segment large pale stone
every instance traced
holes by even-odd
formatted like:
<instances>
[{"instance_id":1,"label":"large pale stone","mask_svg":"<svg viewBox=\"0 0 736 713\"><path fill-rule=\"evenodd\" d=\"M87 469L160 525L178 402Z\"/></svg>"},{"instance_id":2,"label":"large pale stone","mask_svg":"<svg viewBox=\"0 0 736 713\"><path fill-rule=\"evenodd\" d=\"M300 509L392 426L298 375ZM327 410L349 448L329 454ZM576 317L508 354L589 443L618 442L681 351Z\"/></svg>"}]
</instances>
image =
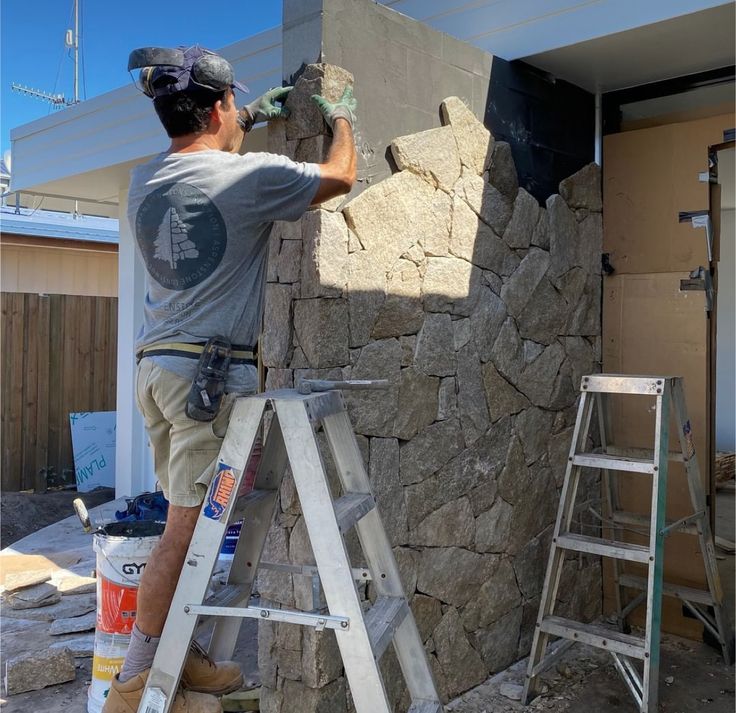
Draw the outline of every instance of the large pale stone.
<instances>
[{"instance_id":1,"label":"large pale stone","mask_svg":"<svg viewBox=\"0 0 736 713\"><path fill-rule=\"evenodd\" d=\"M410 531L408 543L413 546L442 547L453 546L471 548L475 540L475 522L471 505L466 496L457 500L447 503L432 513L415 528Z\"/></svg>"},{"instance_id":2,"label":"large pale stone","mask_svg":"<svg viewBox=\"0 0 736 713\"><path fill-rule=\"evenodd\" d=\"M546 406L549 402L554 388L555 378L564 359L564 351L561 345L556 342L546 348L534 361L527 365L517 383L517 387L534 404L540 406Z\"/></svg>"},{"instance_id":3,"label":"large pale stone","mask_svg":"<svg viewBox=\"0 0 736 713\"><path fill-rule=\"evenodd\" d=\"M6 661L4 673L6 694L13 695L29 691L41 690L46 687L63 683L74 680L76 675L74 658L69 650L65 649L50 649L24 654Z\"/></svg>"},{"instance_id":4,"label":"large pale stone","mask_svg":"<svg viewBox=\"0 0 736 713\"><path fill-rule=\"evenodd\" d=\"M538 221L534 229L531 240L531 244L546 250L549 249L549 217L545 208L540 208L540 212Z\"/></svg>"},{"instance_id":5,"label":"large pale stone","mask_svg":"<svg viewBox=\"0 0 736 713\"><path fill-rule=\"evenodd\" d=\"M347 264L348 274L348 296L350 347L361 347L368 343L374 326L386 297L387 281L385 272L377 268L374 262L372 254L366 251L359 251L349 255Z\"/></svg>"},{"instance_id":6,"label":"large pale stone","mask_svg":"<svg viewBox=\"0 0 736 713\"><path fill-rule=\"evenodd\" d=\"M468 641L457 611L454 607L450 607L447 611L433 635L437 658L443 672L447 693L450 697L454 697L484 681L487 676L488 671L478 653L473 649Z\"/></svg>"},{"instance_id":7,"label":"large pale stone","mask_svg":"<svg viewBox=\"0 0 736 713\"><path fill-rule=\"evenodd\" d=\"M420 553L416 550L409 547L394 547L393 552L397 565L403 590L406 594L408 599L411 599L415 592L420 558Z\"/></svg>"},{"instance_id":8,"label":"large pale stone","mask_svg":"<svg viewBox=\"0 0 736 713\"><path fill-rule=\"evenodd\" d=\"M466 631L472 631L489 625L520 604L521 598L513 568L508 558L496 558L496 565L493 572L484 582L477 594L467 604L461 613L462 621Z\"/></svg>"},{"instance_id":9,"label":"large pale stone","mask_svg":"<svg viewBox=\"0 0 736 713\"><path fill-rule=\"evenodd\" d=\"M518 476L520 482L526 480L527 484L526 490L514 505L513 522L506 549L509 554L515 555L525 547L527 543L551 524L554 520L558 502L558 498L553 477L549 468L543 467L538 463L528 469L528 478L523 475Z\"/></svg>"},{"instance_id":10,"label":"large pale stone","mask_svg":"<svg viewBox=\"0 0 736 713\"><path fill-rule=\"evenodd\" d=\"M323 210L313 210L307 212L302 220L303 249L301 267L301 298L326 297L341 297L347 284L348 231L342 214Z\"/></svg>"},{"instance_id":11,"label":"large pale stone","mask_svg":"<svg viewBox=\"0 0 736 713\"><path fill-rule=\"evenodd\" d=\"M445 503L469 493L498 474L504 463L510 435L511 418L505 418L495 424L469 448L465 449L433 475L416 484L408 486L405 490L410 529L415 527L422 519Z\"/></svg>"},{"instance_id":12,"label":"large pale stone","mask_svg":"<svg viewBox=\"0 0 736 713\"><path fill-rule=\"evenodd\" d=\"M263 363L268 367L284 367L288 365L289 356L291 348L291 310L292 294L291 285L285 285L269 283L266 287L265 295L264 320L264 330L260 346Z\"/></svg>"},{"instance_id":13,"label":"large pale stone","mask_svg":"<svg viewBox=\"0 0 736 713\"><path fill-rule=\"evenodd\" d=\"M530 471L526 464L522 445L518 437L514 436L509 444L506 462L498 480L498 493L504 500L513 506L528 496L527 490L535 485L532 480Z\"/></svg>"},{"instance_id":14,"label":"large pale stone","mask_svg":"<svg viewBox=\"0 0 736 713\"><path fill-rule=\"evenodd\" d=\"M484 387L491 420L494 423L505 416L517 413L529 405L528 399L506 380L497 370L492 362L487 362L482 368Z\"/></svg>"},{"instance_id":15,"label":"large pale stone","mask_svg":"<svg viewBox=\"0 0 736 713\"><path fill-rule=\"evenodd\" d=\"M453 209L452 230L450 240L450 250L452 254L470 262L484 269L490 270L499 275L510 275L518 265L519 259L511 250L504 241L499 238L491 227L482 221L463 199L455 195L453 202Z\"/></svg>"},{"instance_id":16,"label":"large pale stone","mask_svg":"<svg viewBox=\"0 0 736 713\"><path fill-rule=\"evenodd\" d=\"M407 542L408 529L407 522L407 513L402 484L399 475L399 444L396 438L371 438L370 445L369 475L372 487L387 534L392 546L402 545Z\"/></svg>"},{"instance_id":17,"label":"large pale stone","mask_svg":"<svg viewBox=\"0 0 736 713\"><path fill-rule=\"evenodd\" d=\"M279 253L276 267L278 280L281 283L287 283L291 284L299 282L302 256L302 241L301 240L282 240Z\"/></svg>"},{"instance_id":18,"label":"large pale stone","mask_svg":"<svg viewBox=\"0 0 736 713\"><path fill-rule=\"evenodd\" d=\"M433 229L422 233L419 237L418 247L428 256L445 257L449 252L450 233L452 222L452 211L453 199L446 192L437 190L431 200L430 208L433 218Z\"/></svg>"},{"instance_id":19,"label":"large pale stone","mask_svg":"<svg viewBox=\"0 0 736 713\"><path fill-rule=\"evenodd\" d=\"M581 295L569 317L567 328L567 334L572 335L597 336L601 334L601 323L600 318L602 281L600 275L591 274L585 281Z\"/></svg>"},{"instance_id":20,"label":"large pale stone","mask_svg":"<svg viewBox=\"0 0 736 713\"><path fill-rule=\"evenodd\" d=\"M476 535L475 550L481 553L504 553L512 522L513 507L502 498L497 498L490 509L477 517L475 531Z\"/></svg>"},{"instance_id":21,"label":"large pale stone","mask_svg":"<svg viewBox=\"0 0 736 713\"><path fill-rule=\"evenodd\" d=\"M549 246L551 259L548 275L553 278L561 275L580 263L578 243L579 242L578 225L574 215L560 195L551 195L547 201L547 212L549 220Z\"/></svg>"},{"instance_id":22,"label":"large pale stone","mask_svg":"<svg viewBox=\"0 0 736 713\"><path fill-rule=\"evenodd\" d=\"M462 197L481 219L493 228L497 235L502 235L511 217L513 206L512 202L490 183L486 182L483 178L466 171L455 186L456 194Z\"/></svg>"},{"instance_id":23,"label":"large pale stone","mask_svg":"<svg viewBox=\"0 0 736 713\"><path fill-rule=\"evenodd\" d=\"M25 572L8 573L4 579L3 592L7 593L46 582L51 578L51 572L48 570L29 570Z\"/></svg>"},{"instance_id":24,"label":"large pale stone","mask_svg":"<svg viewBox=\"0 0 736 713\"><path fill-rule=\"evenodd\" d=\"M472 445L490 426L490 422L483 385L481 365L474 343L471 342L462 348L457 355L458 404L462 428L466 446Z\"/></svg>"},{"instance_id":25,"label":"large pale stone","mask_svg":"<svg viewBox=\"0 0 736 713\"><path fill-rule=\"evenodd\" d=\"M365 190L344 207L343 212L349 228L355 232L365 250L370 254L374 270L386 272L404 254L425 235L440 234L447 229L448 216L445 210L441 210L442 204L435 201L435 189L420 177L409 171L401 171Z\"/></svg>"},{"instance_id":26,"label":"large pale stone","mask_svg":"<svg viewBox=\"0 0 736 713\"><path fill-rule=\"evenodd\" d=\"M417 483L431 476L446 463L462 451L464 447L461 427L458 418L453 418L438 422L427 427L411 440L400 447L400 468L401 482L405 485Z\"/></svg>"},{"instance_id":27,"label":"large pale stone","mask_svg":"<svg viewBox=\"0 0 736 713\"><path fill-rule=\"evenodd\" d=\"M489 171L489 181L493 186L511 201L515 200L519 187L517 174L510 145L506 142L496 141L494 145Z\"/></svg>"},{"instance_id":28,"label":"large pale stone","mask_svg":"<svg viewBox=\"0 0 736 713\"><path fill-rule=\"evenodd\" d=\"M277 602L285 606L294 606L294 598L292 576L287 573L259 568L256 587L262 598ZM289 562L289 535L286 528L275 526L270 529L266 539L262 556L263 561L278 562ZM293 481L289 475L288 479L295 497L295 489L293 489Z\"/></svg>"},{"instance_id":29,"label":"large pale stone","mask_svg":"<svg viewBox=\"0 0 736 713\"><path fill-rule=\"evenodd\" d=\"M476 308L470 318L470 328L481 362L486 362L490 359L493 346L506 316L506 307L503 301L488 287L483 287Z\"/></svg>"},{"instance_id":30,"label":"large pale stone","mask_svg":"<svg viewBox=\"0 0 736 713\"><path fill-rule=\"evenodd\" d=\"M343 676L320 688L312 688L299 681L284 680L283 689L284 708L288 711L297 711L301 713L347 713L346 681Z\"/></svg>"},{"instance_id":31,"label":"large pale stone","mask_svg":"<svg viewBox=\"0 0 736 713\"><path fill-rule=\"evenodd\" d=\"M503 239L511 248L526 249L530 245L533 233L539 219L540 208L536 199L521 187L515 201L511 218L503 234Z\"/></svg>"},{"instance_id":32,"label":"large pale stone","mask_svg":"<svg viewBox=\"0 0 736 713\"><path fill-rule=\"evenodd\" d=\"M578 224L579 234L579 264L588 272L594 274L600 274L602 269L601 265L602 243L603 234L602 215L599 213L591 213Z\"/></svg>"},{"instance_id":33,"label":"large pale stone","mask_svg":"<svg viewBox=\"0 0 736 713\"><path fill-rule=\"evenodd\" d=\"M599 371L599 365L597 364L594 350L590 343L583 337L566 337L563 342L571 368L571 380L576 389L578 388L581 383L582 377Z\"/></svg>"},{"instance_id":34,"label":"large pale stone","mask_svg":"<svg viewBox=\"0 0 736 713\"><path fill-rule=\"evenodd\" d=\"M438 394L438 407L436 419L441 421L458 416L457 399L457 385L454 377L446 377L441 379Z\"/></svg>"},{"instance_id":35,"label":"large pale stone","mask_svg":"<svg viewBox=\"0 0 736 713\"><path fill-rule=\"evenodd\" d=\"M427 314L423 325L417 336L415 359L416 367L422 372L428 375L445 376L455 375L456 369L456 359L454 349L454 336L451 318L449 314Z\"/></svg>"},{"instance_id":36,"label":"large pale stone","mask_svg":"<svg viewBox=\"0 0 736 713\"><path fill-rule=\"evenodd\" d=\"M505 669L517 659L517 648L522 620L523 608L518 606L500 618L488 627L474 632L472 638L476 648L479 652L483 661L490 673L494 673Z\"/></svg>"},{"instance_id":37,"label":"large pale stone","mask_svg":"<svg viewBox=\"0 0 736 713\"><path fill-rule=\"evenodd\" d=\"M425 309L431 312L447 312L458 315L467 316L473 312L479 298L481 285L481 274L479 269L467 261L453 257L432 257L427 260L427 267L422 286L422 292Z\"/></svg>"},{"instance_id":38,"label":"large pale stone","mask_svg":"<svg viewBox=\"0 0 736 713\"><path fill-rule=\"evenodd\" d=\"M86 636L63 640L49 646L50 650L66 649L76 658L88 658L93 656L94 650L94 643L95 635L91 633Z\"/></svg>"},{"instance_id":39,"label":"large pale stone","mask_svg":"<svg viewBox=\"0 0 736 713\"><path fill-rule=\"evenodd\" d=\"M531 248L511 277L504 283L501 289L501 298L505 303L509 313L515 317L519 316L531 297L548 269L550 260L548 252L537 248Z\"/></svg>"},{"instance_id":40,"label":"large pale stone","mask_svg":"<svg viewBox=\"0 0 736 713\"><path fill-rule=\"evenodd\" d=\"M353 379L388 379L390 385L388 390L356 390L344 393L355 432L363 435L388 437L393 436L394 424L398 409L400 378L401 348L397 339L386 339L370 343L363 348L351 375Z\"/></svg>"},{"instance_id":41,"label":"large pale stone","mask_svg":"<svg viewBox=\"0 0 736 713\"><path fill-rule=\"evenodd\" d=\"M440 110L443 124L450 126L454 135L459 155L462 165L481 175L490 164L494 146L494 139L490 132L468 107L457 97L448 97L442 102Z\"/></svg>"},{"instance_id":42,"label":"large pale stone","mask_svg":"<svg viewBox=\"0 0 736 713\"><path fill-rule=\"evenodd\" d=\"M353 84L353 77L349 72L337 66L326 64L310 64L304 70L296 82L285 103L290 112L289 118L285 121L285 137L288 141L313 137L328 131L322 115L315 103L311 99L312 94L320 94L331 102L335 102L340 99L346 86Z\"/></svg>"},{"instance_id":43,"label":"large pale stone","mask_svg":"<svg viewBox=\"0 0 736 713\"><path fill-rule=\"evenodd\" d=\"M476 595L481 585L488 579L496 564L495 558L489 555L482 555L455 547L443 547L441 548L428 548L422 551L417 584L418 591L438 599L445 603L461 607Z\"/></svg>"},{"instance_id":44,"label":"large pale stone","mask_svg":"<svg viewBox=\"0 0 736 713\"><path fill-rule=\"evenodd\" d=\"M49 582L44 582L30 586L18 589L11 593L4 595L4 601L8 603L10 607L17 610L24 609L30 609L47 606L58 603L61 599L61 595L56 586Z\"/></svg>"},{"instance_id":45,"label":"large pale stone","mask_svg":"<svg viewBox=\"0 0 736 713\"><path fill-rule=\"evenodd\" d=\"M375 339L406 335L416 333L422 325L424 317L421 300L422 277L418 268L413 262L405 259L399 259L388 278L386 289L386 296L371 335Z\"/></svg>"},{"instance_id":46,"label":"large pale stone","mask_svg":"<svg viewBox=\"0 0 736 713\"><path fill-rule=\"evenodd\" d=\"M514 559L513 564L518 585L523 596L528 599L538 597L541 592L545 575L547 561L551 544L552 528L550 527L523 546Z\"/></svg>"},{"instance_id":47,"label":"large pale stone","mask_svg":"<svg viewBox=\"0 0 736 713\"><path fill-rule=\"evenodd\" d=\"M346 300L338 299L319 298L306 300L295 300L293 305L295 334L299 344L312 368L325 368L349 364L348 338L348 306Z\"/></svg>"},{"instance_id":48,"label":"large pale stone","mask_svg":"<svg viewBox=\"0 0 736 713\"><path fill-rule=\"evenodd\" d=\"M541 344L549 344L563 332L567 316L566 311L567 304L564 298L552 285L549 280L543 278L531 294L527 303L517 318L517 323L520 336L534 341Z\"/></svg>"},{"instance_id":49,"label":"large pale stone","mask_svg":"<svg viewBox=\"0 0 736 713\"><path fill-rule=\"evenodd\" d=\"M340 677L343 669L342 661L334 632L328 629L320 632L311 627L302 627L302 644L300 672L302 681L311 688L321 688Z\"/></svg>"},{"instance_id":50,"label":"large pale stone","mask_svg":"<svg viewBox=\"0 0 736 713\"><path fill-rule=\"evenodd\" d=\"M438 411L438 400L439 378L428 376L420 372L414 367L409 367L401 370L401 384L399 394L399 406L394 428L394 433L399 439L408 440L413 438L416 434L434 421Z\"/></svg>"},{"instance_id":51,"label":"large pale stone","mask_svg":"<svg viewBox=\"0 0 736 713\"><path fill-rule=\"evenodd\" d=\"M559 186L560 194L571 208L582 208L598 212L602 210L601 187L601 170L597 163L590 163L574 174L563 180Z\"/></svg>"},{"instance_id":52,"label":"large pale stone","mask_svg":"<svg viewBox=\"0 0 736 713\"><path fill-rule=\"evenodd\" d=\"M537 408L529 408L518 415L515 424L515 430L521 441L527 465L537 461L546 451L547 444L551 435L554 418L553 412Z\"/></svg>"},{"instance_id":53,"label":"large pale stone","mask_svg":"<svg viewBox=\"0 0 736 713\"><path fill-rule=\"evenodd\" d=\"M431 129L394 139L391 143L391 151L398 168L414 172L435 187L449 192L461 174L461 163L452 127L446 126L439 128Z\"/></svg>"}]
</instances>

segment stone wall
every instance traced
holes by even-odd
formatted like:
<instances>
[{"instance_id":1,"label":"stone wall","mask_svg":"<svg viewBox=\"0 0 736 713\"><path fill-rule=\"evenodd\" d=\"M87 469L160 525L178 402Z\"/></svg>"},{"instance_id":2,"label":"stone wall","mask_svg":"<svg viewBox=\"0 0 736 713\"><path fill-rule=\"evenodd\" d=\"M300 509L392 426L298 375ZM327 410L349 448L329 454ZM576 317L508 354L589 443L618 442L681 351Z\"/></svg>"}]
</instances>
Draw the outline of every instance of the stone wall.
<instances>
[{"instance_id":1,"label":"stone wall","mask_svg":"<svg viewBox=\"0 0 736 713\"><path fill-rule=\"evenodd\" d=\"M543 208L519 186L507 143L498 143L459 98L449 97L439 107L443 125L392 141L390 149L397 171L336 210L340 203L310 211L299 223L278 225L273 234L269 264L263 349L268 388L290 386L304 378L388 378L388 392L345 392L377 500L444 700L451 699L528 653L575 415L576 397L581 375L598 370L600 359L600 262L602 231L599 168L592 164L564 181ZM264 688L261 710L272 712L348 711L351 703L332 632L261 622L258 651ZM307 99L315 90L336 99L352 76L330 65L308 66L289 100L293 118L271 126L270 149L299 159L320 160L327 146L324 124ZM263 558L274 561L313 563L291 478L285 480L281 494L281 509ZM589 619L600 612L600 563L583 557L567 561L558 612ZM312 609L311 580L271 572L258 578L262 597L285 606ZM381 662L397 711L408 707L392 651ZM347 539L355 567L362 563L356 537ZM585 484L594 498L596 483L592 476Z\"/></svg>"}]
</instances>

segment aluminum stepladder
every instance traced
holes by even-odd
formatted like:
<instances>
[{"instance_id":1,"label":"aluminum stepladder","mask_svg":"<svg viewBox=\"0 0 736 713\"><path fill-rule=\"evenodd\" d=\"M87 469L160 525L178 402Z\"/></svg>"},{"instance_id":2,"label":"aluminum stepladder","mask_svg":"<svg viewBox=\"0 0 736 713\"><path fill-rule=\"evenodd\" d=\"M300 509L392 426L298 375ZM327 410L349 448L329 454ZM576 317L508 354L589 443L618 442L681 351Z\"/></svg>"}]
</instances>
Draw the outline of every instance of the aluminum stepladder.
<instances>
[{"instance_id":1,"label":"aluminum stepladder","mask_svg":"<svg viewBox=\"0 0 736 713\"><path fill-rule=\"evenodd\" d=\"M216 617L208 652L215 661L231 658L243 618L261 618L334 630L357 713L392 713L377 661L392 642L412 701L408 713L440 713L442 708L417 626L407 602L389 540L385 533L341 392L335 388L379 388L387 382L341 382L303 381L299 392L291 389L268 392L236 400L211 482L191 542L138 713L168 713L176 693L184 663L200 617ZM275 512L279 487L287 466L291 468L329 613L295 611L248 606L265 540ZM206 601L207 590L227 527L242 518L244 522L225 588ZM266 412L273 414L252 489L243 494L244 472ZM333 501L314 430L323 426L344 495ZM357 571L351 567L343 537L354 526L368 566ZM366 568L378 596L372 607L364 614L355 580L365 576ZM302 572L302 566L272 565L276 570Z\"/></svg>"},{"instance_id":2,"label":"aluminum stepladder","mask_svg":"<svg viewBox=\"0 0 736 713\"><path fill-rule=\"evenodd\" d=\"M537 692L538 676L558 660L569 647L578 641L609 652L641 713L657 712L662 594L677 597L704 625L718 641L728 664L731 635L723 604L723 595L716 562L708 512L687 414L682 377L632 376L599 374L583 377L579 404L532 645L522 701L526 704ZM618 631L599 625L583 623L555 616L554 611L565 555L572 551L604 556L612 559ZM607 393L656 397L654 450L617 448L608 443ZM665 536L677 530L697 535L705 567L708 589L704 590L670 584L663 581ZM612 539L592 537L570 532L582 468L600 469L602 473L602 521ZM626 471L652 477L652 509L649 517L620 511L615 471ZM684 462L694 513L673 523L665 520L668 460ZM641 603L646 605L645 638L629 635L627 618ZM597 414L601 445L600 452L585 453L594 408ZM623 530L632 526L643 528L649 540L648 547L622 541ZM669 452L669 428L671 407L677 424L679 451ZM647 577L640 577L622 572L622 562L637 562L647 568ZM551 636L565 640L554 652L545 653ZM624 605L624 589L638 590L637 594ZM643 663L642 673L634 664L635 659Z\"/></svg>"}]
</instances>

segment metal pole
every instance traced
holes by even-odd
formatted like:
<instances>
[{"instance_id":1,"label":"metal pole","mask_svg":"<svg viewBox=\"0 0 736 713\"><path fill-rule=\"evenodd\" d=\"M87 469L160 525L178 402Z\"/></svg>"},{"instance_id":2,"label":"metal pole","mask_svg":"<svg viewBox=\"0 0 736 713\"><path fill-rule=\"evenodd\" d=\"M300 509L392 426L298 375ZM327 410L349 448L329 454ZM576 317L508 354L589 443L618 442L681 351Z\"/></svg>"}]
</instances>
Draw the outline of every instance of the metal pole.
<instances>
[{"instance_id":1,"label":"metal pole","mask_svg":"<svg viewBox=\"0 0 736 713\"><path fill-rule=\"evenodd\" d=\"M598 91L595 95L595 133L594 156L594 160L600 167L602 164L602 94Z\"/></svg>"},{"instance_id":2,"label":"metal pole","mask_svg":"<svg viewBox=\"0 0 736 713\"><path fill-rule=\"evenodd\" d=\"M79 47L78 33L79 29L79 4L78 0L75 0L74 5L75 20L74 35L74 94L73 99L75 104L79 102L79 59L78 55Z\"/></svg>"}]
</instances>

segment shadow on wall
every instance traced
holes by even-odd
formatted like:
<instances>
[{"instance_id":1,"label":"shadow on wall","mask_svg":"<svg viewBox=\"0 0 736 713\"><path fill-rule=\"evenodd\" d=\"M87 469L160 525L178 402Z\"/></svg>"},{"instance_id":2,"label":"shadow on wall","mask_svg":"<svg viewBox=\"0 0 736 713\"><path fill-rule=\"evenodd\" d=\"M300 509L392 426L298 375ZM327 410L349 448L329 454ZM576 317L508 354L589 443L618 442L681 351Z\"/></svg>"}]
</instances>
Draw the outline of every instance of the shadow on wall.
<instances>
[{"instance_id":1,"label":"shadow on wall","mask_svg":"<svg viewBox=\"0 0 736 713\"><path fill-rule=\"evenodd\" d=\"M309 212L300 223L277 225L271 242L263 349L268 388L288 387L305 378L390 380L389 391L344 393L376 496L443 699L448 701L528 653L575 415L575 404L581 375L600 370L600 259L602 234L599 168L591 164L564 182L543 208L519 184L509 145L495 140L459 98L449 97L441 104L441 127L394 139L390 149L398 171L341 206L340 201ZM334 637L262 622L259 636L265 697L308 712L310 696L342 700L345 683ZM335 101L352 77L334 66L308 66L289 99L294 119L271 126L270 149L303 160L320 161L328 144L321 118L315 114L308 97L318 91ZM286 478L281 495L281 513L263 554L267 560L314 563L291 478ZM600 614L600 562L595 558L575 558L565 571L558 614L588 619ZM311 610L311 580L277 573L261 574L258 589L265 600ZM398 711L409 705L393 652L381 661L387 687ZM579 500L596 499L597 483L590 479ZM356 538L347 541L355 565L362 563Z\"/></svg>"}]
</instances>

